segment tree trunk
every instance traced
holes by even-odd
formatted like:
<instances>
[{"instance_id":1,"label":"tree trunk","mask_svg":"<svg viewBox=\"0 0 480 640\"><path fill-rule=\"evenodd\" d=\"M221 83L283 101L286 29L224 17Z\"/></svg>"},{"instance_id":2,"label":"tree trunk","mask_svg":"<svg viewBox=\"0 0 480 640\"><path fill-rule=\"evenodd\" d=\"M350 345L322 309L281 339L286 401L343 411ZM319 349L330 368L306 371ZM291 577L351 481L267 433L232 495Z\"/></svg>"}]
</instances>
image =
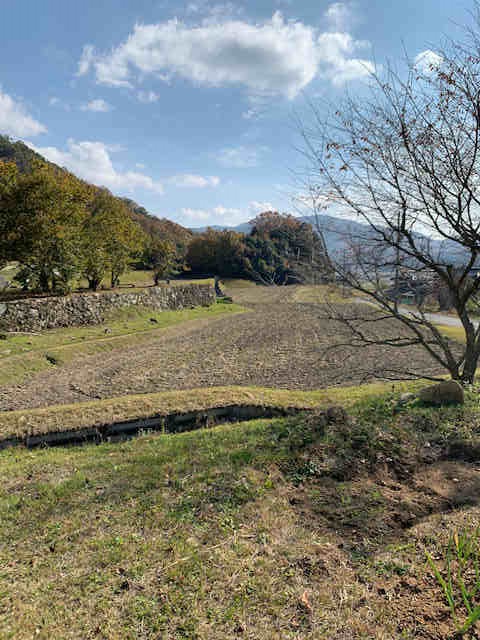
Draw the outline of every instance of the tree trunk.
<instances>
[{"instance_id":1,"label":"tree trunk","mask_svg":"<svg viewBox=\"0 0 480 640\"><path fill-rule=\"evenodd\" d=\"M473 346L468 344L467 341L467 346L465 352L465 360L461 377L461 382L464 384L473 384L475 377L479 356L477 349Z\"/></svg>"},{"instance_id":2,"label":"tree trunk","mask_svg":"<svg viewBox=\"0 0 480 640\"><path fill-rule=\"evenodd\" d=\"M42 269L40 272L39 279L40 290L45 293L49 291L49 280L48 275L46 271Z\"/></svg>"},{"instance_id":3,"label":"tree trunk","mask_svg":"<svg viewBox=\"0 0 480 640\"><path fill-rule=\"evenodd\" d=\"M100 280L97 278L88 278L88 286L89 290L93 291L97 291L100 284Z\"/></svg>"}]
</instances>

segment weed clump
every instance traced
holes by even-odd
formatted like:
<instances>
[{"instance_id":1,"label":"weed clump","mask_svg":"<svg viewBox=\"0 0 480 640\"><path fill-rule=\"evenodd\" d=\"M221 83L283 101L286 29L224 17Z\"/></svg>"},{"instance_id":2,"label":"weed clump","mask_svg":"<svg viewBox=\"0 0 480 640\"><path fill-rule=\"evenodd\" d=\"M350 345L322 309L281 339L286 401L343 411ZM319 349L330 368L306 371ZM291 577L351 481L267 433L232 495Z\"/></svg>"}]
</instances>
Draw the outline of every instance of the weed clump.
<instances>
[{"instance_id":1,"label":"weed clump","mask_svg":"<svg viewBox=\"0 0 480 640\"><path fill-rule=\"evenodd\" d=\"M459 635L463 635L475 627L476 622L480 620L480 526L471 531L455 531L451 534L441 562L440 569L431 554L427 553L427 561L437 581L441 587L449 607L451 615Z\"/></svg>"}]
</instances>

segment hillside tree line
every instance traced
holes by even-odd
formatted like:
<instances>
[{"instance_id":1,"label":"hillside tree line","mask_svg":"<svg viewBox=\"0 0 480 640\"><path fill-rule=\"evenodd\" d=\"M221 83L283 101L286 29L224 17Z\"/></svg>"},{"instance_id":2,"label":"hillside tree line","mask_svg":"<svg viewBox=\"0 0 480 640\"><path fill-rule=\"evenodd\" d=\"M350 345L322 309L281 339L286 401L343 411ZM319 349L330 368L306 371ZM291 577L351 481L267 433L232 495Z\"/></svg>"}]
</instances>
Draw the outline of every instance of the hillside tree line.
<instances>
[{"instance_id":1,"label":"hillside tree line","mask_svg":"<svg viewBox=\"0 0 480 640\"><path fill-rule=\"evenodd\" d=\"M105 188L99 188L81 180L66 170L46 161L22 143L0 135L0 266L14 261L20 266L15 277L25 291L44 293L64 294L75 288L82 279L92 292L107 284L113 288L119 286L121 276L131 268L151 271L153 284L158 285L161 280L181 275L199 277L247 278L265 285L279 285L321 281L329 275L329 266L322 243L311 225L290 215L269 211L258 215L250 224L250 232L246 234L230 230L218 231L213 229L197 234L169 220L150 215L145 209L130 199L116 197Z\"/></svg>"}]
</instances>

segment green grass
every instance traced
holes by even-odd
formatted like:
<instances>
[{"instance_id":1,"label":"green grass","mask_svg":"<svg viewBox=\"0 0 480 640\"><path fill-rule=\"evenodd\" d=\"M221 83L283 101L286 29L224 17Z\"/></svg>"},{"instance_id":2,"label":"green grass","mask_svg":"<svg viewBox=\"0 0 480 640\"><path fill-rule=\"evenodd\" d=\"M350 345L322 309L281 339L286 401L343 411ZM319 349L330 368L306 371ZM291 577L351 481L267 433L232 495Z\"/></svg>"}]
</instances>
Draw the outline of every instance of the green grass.
<instances>
[{"instance_id":1,"label":"green grass","mask_svg":"<svg viewBox=\"0 0 480 640\"><path fill-rule=\"evenodd\" d=\"M146 436L118 444L37 450L10 449L0 453L0 638L72 638L200 640L246 637L262 640L339 638L347 629L353 638L396 637L398 620L389 610L399 599L379 597L372 579L400 581L426 569L400 558L393 562L376 556L375 545L385 549L382 539L390 511L385 483L372 486L362 479L360 495L344 477L335 480L335 468L329 467L332 456L347 456L361 468L385 465L374 457L387 449L394 463L412 455L422 441L457 437L462 424L477 414L475 432L478 439L478 398L469 393L466 407L441 410L415 406L398 417L394 413L391 394L378 398L365 398L350 407L358 423L349 433L334 425L323 433L314 419L261 420L183 434Z\"/></svg>"},{"instance_id":2,"label":"green grass","mask_svg":"<svg viewBox=\"0 0 480 640\"><path fill-rule=\"evenodd\" d=\"M154 285L153 274L152 270L140 270L130 269L120 276L120 285L124 287L127 286L133 286L137 288L150 286ZM170 279L170 285L177 285L190 283L205 284L213 284L213 278L207 278L203 279ZM80 279L78 282L78 287L83 288L87 288L88 282L84 279ZM110 283L107 276L103 281L103 285L108 289Z\"/></svg>"},{"instance_id":3,"label":"green grass","mask_svg":"<svg viewBox=\"0 0 480 640\"><path fill-rule=\"evenodd\" d=\"M480 526L472 530L455 530L451 535L442 560L443 567L439 568L431 555L427 554L428 562L444 594L451 612L452 617L458 632L463 635L473 628L480 617Z\"/></svg>"},{"instance_id":4,"label":"green grass","mask_svg":"<svg viewBox=\"0 0 480 640\"><path fill-rule=\"evenodd\" d=\"M154 285L152 270L142 270L128 269L120 278L120 283L121 287L127 287L131 286L137 288L142 288ZM9 280L12 280L19 268L17 263L12 262L0 269L0 275ZM203 279L171 279L170 284L175 286L188 283L207 284L213 284L213 278L207 278ZM74 289L84 289L88 288L88 283L86 279L81 278L74 282ZM106 276L102 283L107 290L110 284L108 276ZM17 288L20 286L17 284Z\"/></svg>"},{"instance_id":5,"label":"green grass","mask_svg":"<svg viewBox=\"0 0 480 640\"><path fill-rule=\"evenodd\" d=\"M421 383L417 382L413 383L402 382L394 385L390 383L375 383L359 386L331 388L312 391L269 389L254 387L216 387L171 391L127 396L33 409L4 412L0 412L0 438L5 439L9 437L31 435L59 431L67 431L116 422L172 413L190 411L233 404L246 404L304 408L308 409L340 404L348 408L358 402L390 394L393 388L397 393L414 389Z\"/></svg>"},{"instance_id":6,"label":"green grass","mask_svg":"<svg viewBox=\"0 0 480 640\"><path fill-rule=\"evenodd\" d=\"M215 304L210 307L198 307L191 309L158 312L143 308L133 307L116 311L104 324L50 330L37 334L2 334L6 339L0 340L0 384L10 384L19 382L28 375L45 369L52 365L45 356L50 356L60 364L70 362L80 355L92 355L100 352L132 346L135 342L139 342L154 338L156 334L167 328L182 323L204 319L215 318L222 315L243 312L244 308L238 305Z\"/></svg>"}]
</instances>

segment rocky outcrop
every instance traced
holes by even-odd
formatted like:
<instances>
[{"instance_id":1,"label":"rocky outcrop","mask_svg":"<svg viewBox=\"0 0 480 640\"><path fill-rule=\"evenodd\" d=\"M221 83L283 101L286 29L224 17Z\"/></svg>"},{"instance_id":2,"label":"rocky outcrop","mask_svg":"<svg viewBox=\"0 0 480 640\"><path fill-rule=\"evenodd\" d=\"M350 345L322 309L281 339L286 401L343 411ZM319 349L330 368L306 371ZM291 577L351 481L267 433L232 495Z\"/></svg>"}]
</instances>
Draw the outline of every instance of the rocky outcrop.
<instances>
[{"instance_id":1,"label":"rocky outcrop","mask_svg":"<svg viewBox=\"0 0 480 640\"><path fill-rule=\"evenodd\" d=\"M139 290L122 292L118 291L95 293L74 294L60 297L34 298L12 301L0 302L0 329L7 331L16 331L35 332L53 328L88 325L102 323L107 315L114 310L132 306L140 306L158 311L191 308L198 306L209 306L215 302L215 295L213 287L207 284L187 284L175 286L160 286Z\"/></svg>"},{"instance_id":2,"label":"rocky outcrop","mask_svg":"<svg viewBox=\"0 0 480 640\"><path fill-rule=\"evenodd\" d=\"M418 392L418 398L423 402L434 405L455 404L464 404L464 391L461 385L456 380L449 380L447 381L443 381L438 384L429 386L422 389Z\"/></svg>"}]
</instances>

